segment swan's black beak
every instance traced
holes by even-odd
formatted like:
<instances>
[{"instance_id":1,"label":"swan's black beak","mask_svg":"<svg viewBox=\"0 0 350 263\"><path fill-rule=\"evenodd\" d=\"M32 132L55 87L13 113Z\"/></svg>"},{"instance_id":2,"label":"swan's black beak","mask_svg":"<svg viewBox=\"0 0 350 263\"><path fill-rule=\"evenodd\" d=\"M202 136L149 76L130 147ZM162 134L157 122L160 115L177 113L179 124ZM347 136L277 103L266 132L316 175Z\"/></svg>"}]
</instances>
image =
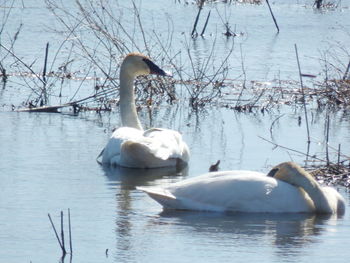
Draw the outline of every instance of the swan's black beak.
<instances>
[{"instance_id":1,"label":"swan's black beak","mask_svg":"<svg viewBox=\"0 0 350 263\"><path fill-rule=\"evenodd\" d=\"M170 76L171 78L172 74L170 73L165 71L160 68L154 63L150 60L146 58L143 59L143 60L148 66L150 70L150 74L152 74L164 76Z\"/></svg>"},{"instance_id":2,"label":"swan's black beak","mask_svg":"<svg viewBox=\"0 0 350 263\"><path fill-rule=\"evenodd\" d=\"M272 177L274 177L276 173L279 169L280 168L274 168L271 170L270 171L267 175L267 176Z\"/></svg>"}]
</instances>

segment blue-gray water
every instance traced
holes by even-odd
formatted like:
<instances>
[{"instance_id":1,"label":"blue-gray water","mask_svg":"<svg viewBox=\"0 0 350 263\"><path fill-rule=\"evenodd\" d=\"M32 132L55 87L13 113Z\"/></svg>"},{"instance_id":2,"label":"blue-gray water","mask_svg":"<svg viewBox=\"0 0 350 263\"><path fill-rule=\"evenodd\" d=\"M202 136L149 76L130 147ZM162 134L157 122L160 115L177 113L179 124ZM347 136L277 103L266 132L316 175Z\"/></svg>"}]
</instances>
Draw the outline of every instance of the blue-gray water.
<instances>
[{"instance_id":1,"label":"blue-gray water","mask_svg":"<svg viewBox=\"0 0 350 263\"><path fill-rule=\"evenodd\" d=\"M177 175L170 171L146 171L133 170L103 169L95 162L95 158L109 137L94 114L78 117L54 114L35 114L4 112L0 113L2 124L0 131L1 180L0 203L0 218L1 262L36 262L59 261L60 250L48 220L47 213L51 214L58 227L60 210L70 208L73 233L73 262L200 262L216 262L225 260L275 262L305 262L316 259L321 262L345 262L349 256L348 243L350 236L349 205L343 218L321 218L305 215L230 215L203 213L163 213L160 206L143 193L135 190L135 186L160 184L179 180L206 172L210 164L218 159L222 161L221 169L247 169L269 171L265 166L291 159L285 151L272 150L272 146L259 139L257 135L268 136L269 130L262 122L270 123L264 116L259 122L248 120L246 116L236 116L228 110L224 125L214 124L219 130L212 133L208 131L213 119L225 118L216 110L195 126L195 120L190 119L191 126L181 129L192 151L192 157L188 173ZM305 133L304 128L285 120L280 126L291 128L296 138L291 142L290 133L277 129L282 144L296 147ZM341 192L349 203L349 193L340 187ZM340 134L333 134L332 140L336 140ZM104 256L107 248L109 257ZM294 156L298 161L303 158Z\"/></svg>"},{"instance_id":2,"label":"blue-gray water","mask_svg":"<svg viewBox=\"0 0 350 263\"><path fill-rule=\"evenodd\" d=\"M209 107L204 111L197 113L180 104L162 108L149 114L145 109L140 114L144 126L148 126L152 115L152 125L180 130L191 150L191 161L187 170L180 173L167 170L149 170L104 169L96 163L95 159L107 141L113 127L120 124L118 110L111 113L82 113L77 116L67 114L19 113L8 111L12 103L17 105L27 97L28 89L17 84L22 82L12 77L4 90L0 90L0 192L0 261L12 263L23 262L59 262L60 250L47 216L49 212L58 228L59 212L64 209L66 221L68 207L71 211L73 248L72 262L221 262L225 261L246 262L347 262L350 255L348 244L350 237L350 194L345 188L338 188L347 201L347 213L342 217L317 217L310 215L260 215L175 212L164 214L160 206L143 193L134 189L139 185L158 185L205 173L213 162L221 160L220 170L235 169L247 169L267 172L271 166L283 161L294 160L302 164L305 157L283 149L275 149L272 144L264 141L259 136L300 151L306 152L306 131L305 122L298 123L298 117L304 115L302 110L285 107L267 114L257 113L237 113L232 110ZM249 37L241 43L247 53L245 63L250 73L267 79L274 77L278 69L286 76L295 77L295 67L293 57L293 43L297 42L304 54L305 66L309 73L318 73L321 67L315 60L328 40L342 41L348 36L341 28L349 29L349 8L332 10L321 13L313 10L309 5L305 6L298 1L288 1L288 4L273 4L274 11L279 15L282 32L276 37L266 6L232 5L231 24L239 24L240 30L249 32ZM46 21L49 15L41 1L23 1L28 8L16 9L26 29L17 41L16 51L29 61L42 56L45 44L53 34L39 28ZM340 142L344 153L349 155L350 141L350 118L346 111L331 113L331 121L329 143L336 148ZM158 0L150 5L143 1L144 12L158 14L155 8L159 8L162 14L156 19L162 19L165 9L177 24L184 23L186 17L195 18L196 7L176 4L168 0L161 8ZM322 156L325 151L325 113L309 109L312 139L311 152ZM198 58L204 57L207 52L206 42L198 39ZM219 45L225 46L226 40L219 36L217 41ZM11 17L12 21L7 28L14 27L17 17ZM211 25L211 32L215 31L215 25ZM20 7L22 2L17 0L16 5ZM284 114L278 121L274 122L280 115ZM64 262L70 262L68 255Z\"/></svg>"}]
</instances>

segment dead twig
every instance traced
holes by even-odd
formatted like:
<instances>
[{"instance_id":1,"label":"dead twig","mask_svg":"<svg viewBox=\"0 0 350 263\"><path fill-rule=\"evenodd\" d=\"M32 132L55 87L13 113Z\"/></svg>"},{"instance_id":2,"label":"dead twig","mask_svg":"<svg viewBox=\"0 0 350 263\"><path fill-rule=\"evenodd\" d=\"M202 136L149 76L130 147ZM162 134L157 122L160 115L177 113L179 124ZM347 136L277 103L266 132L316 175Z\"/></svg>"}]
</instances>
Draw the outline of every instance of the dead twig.
<instances>
[{"instance_id":1,"label":"dead twig","mask_svg":"<svg viewBox=\"0 0 350 263\"><path fill-rule=\"evenodd\" d=\"M307 131L307 138L308 138L307 142L309 145L311 141L310 139L310 135L309 126L307 110L306 106L306 102L304 89L302 75L301 70L298 53L297 46L295 43L294 48L295 46L295 50L297 62L299 73L300 83L301 87L301 91L303 99L302 98L303 103L305 119Z\"/></svg>"},{"instance_id":2,"label":"dead twig","mask_svg":"<svg viewBox=\"0 0 350 263\"><path fill-rule=\"evenodd\" d=\"M268 6L270 13L272 17L277 30L277 33L279 33L279 27L276 20L270 5L269 0L266 0L266 2Z\"/></svg>"},{"instance_id":3,"label":"dead twig","mask_svg":"<svg viewBox=\"0 0 350 263\"><path fill-rule=\"evenodd\" d=\"M263 140L272 144L276 147L288 150L289 151L290 151L303 155L307 157L311 157L311 158L321 162L325 162L326 164L326 161L322 159L317 157L314 155L310 155L307 153L302 152L285 146L283 146L267 139L260 136L257 136Z\"/></svg>"},{"instance_id":4,"label":"dead twig","mask_svg":"<svg viewBox=\"0 0 350 263\"><path fill-rule=\"evenodd\" d=\"M200 34L203 38L208 22L210 17L211 11L212 10L210 10L207 16L206 21L202 30L201 34Z\"/></svg>"},{"instance_id":5,"label":"dead twig","mask_svg":"<svg viewBox=\"0 0 350 263\"><path fill-rule=\"evenodd\" d=\"M273 137L273 127L276 122L286 114L282 114L276 118L271 124L270 129L270 133L272 139Z\"/></svg>"},{"instance_id":6,"label":"dead twig","mask_svg":"<svg viewBox=\"0 0 350 263\"><path fill-rule=\"evenodd\" d=\"M61 241L59 237L53 222L49 213L48 212L48 216L52 227L55 233L55 235L60 246L62 251L62 254L65 255L66 253L64 246Z\"/></svg>"},{"instance_id":7,"label":"dead twig","mask_svg":"<svg viewBox=\"0 0 350 263\"><path fill-rule=\"evenodd\" d=\"M68 207L68 217L69 233L69 239L70 251L71 255L73 254L72 239L71 223L70 213L70 209Z\"/></svg>"},{"instance_id":8,"label":"dead twig","mask_svg":"<svg viewBox=\"0 0 350 263\"><path fill-rule=\"evenodd\" d=\"M198 34L196 30L199 18L204 4L205 0L201 0L198 11L193 27L191 34L192 39L193 38L195 38L199 35Z\"/></svg>"},{"instance_id":9,"label":"dead twig","mask_svg":"<svg viewBox=\"0 0 350 263\"><path fill-rule=\"evenodd\" d=\"M326 119L326 157L327 165L328 167L330 163L329 158L329 137L330 121L329 114L327 114Z\"/></svg>"},{"instance_id":10,"label":"dead twig","mask_svg":"<svg viewBox=\"0 0 350 263\"><path fill-rule=\"evenodd\" d=\"M19 62L29 70L34 76L44 84L45 84L45 83L42 78L38 74L33 71L31 67L22 60L17 56L9 49L0 43L0 46L3 48L9 53Z\"/></svg>"},{"instance_id":11,"label":"dead twig","mask_svg":"<svg viewBox=\"0 0 350 263\"><path fill-rule=\"evenodd\" d=\"M62 251L62 258L64 258L66 256L67 252L65 246L64 227L64 218L63 211L61 211L60 214L61 233L61 239L59 236L51 217L49 213L48 214L49 219L52 227L54 231L56 238ZM68 209L68 217L69 235L70 253L72 259L72 254L73 252L72 247L72 243L71 224L70 213L70 209Z\"/></svg>"}]
</instances>

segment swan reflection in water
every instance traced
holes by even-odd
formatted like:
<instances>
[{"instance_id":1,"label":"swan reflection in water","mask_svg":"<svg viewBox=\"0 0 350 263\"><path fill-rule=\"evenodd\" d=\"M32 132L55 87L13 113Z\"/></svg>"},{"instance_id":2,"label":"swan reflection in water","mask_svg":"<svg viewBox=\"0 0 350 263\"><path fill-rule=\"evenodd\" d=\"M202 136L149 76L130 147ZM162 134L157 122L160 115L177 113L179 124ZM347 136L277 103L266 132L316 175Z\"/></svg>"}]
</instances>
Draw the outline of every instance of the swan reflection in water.
<instances>
[{"instance_id":1,"label":"swan reflection in water","mask_svg":"<svg viewBox=\"0 0 350 263\"><path fill-rule=\"evenodd\" d=\"M149 199L138 191L132 191L138 186L144 186L152 184L157 180L168 181L180 180L182 178L187 176L188 172L188 168L187 166L179 168L174 167L170 167L151 169L139 169L127 168L119 166L101 165L101 166L108 181L106 183L107 187L115 191L116 209L116 216L115 220L116 226L115 230L117 239L118 258L121 257L131 257L128 251L131 249L133 242L132 232L133 226L133 221L135 221L135 201L139 195L142 199Z\"/></svg>"},{"instance_id":2,"label":"swan reflection in water","mask_svg":"<svg viewBox=\"0 0 350 263\"><path fill-rule=\"evenodd\" d=\"M133 191L137 186L154 185L163 185L164 182L179 181L187 174L187 169L179 171L173 168L159 169L132 169L117 167L103 166L104 173L107 179L107 186L115 190L116 212L115 223L117 259L126 258L136 262L139 256L134 244L140 242L144 245L144 249L155 249L148 246L147 242L143 242L148 232L151 239L158 232L164 239L164 243L169 239L180 237L168 237L161 234L170 232L174 235L183 235L183 233L194 242L208 242L225 247L235 253L236 250L248 250L256 246L260 249L272 250L273 257L291 259L302 255L306 248L322 240L321 235L331 228L326 226L337 224L340 215L322 215L307 213L230 213L220 212L216 213L166 210L151 216L145 210L145 205L149 204L145 195L138 191ZM142 236L135 235L135 229L146 220L146 226ZM159 207L154 208L159 211ZM152 241L149 245L152 246Z\"/></svg>"},{"instance_id":3,"label":"swan reflection in water","mask_svg":"<svg viewBox=\"0 0 350 263\"><path fill-rule=\"evenodd\" d=\"M188 172L188 166L180 167L169 167L149 169L140 169L128 168L119 166L101 165L105 175L108 180L107 186L108 185L115 188L115 187L120 185L121 189L133 190L138 186L145 186L150 184L151 182L162 179L166 180L169 179L179 179L187 176Z\"/></svg>"},{"instance_id":4,"label":"swan reflection in water","mask_svg":"<svg viewBox=\"0 0 350 263\"><path fill-rule=\"evenodd\" d=\"M253 246L257 246L261 249L272 249L277 257L293 258L299 254L302 254L303 249L307 246L320 241L321 239L317 237L327 230L327 225L335 225L342 216L336 215L323 215L307 213L292 213L288 214L278 213L247 213L217 212L219 213L165 210L150 220L149 224L156 228L162 225L166 227L186 229L187 235L199 239L210 239L211 243L219 243L233 249L249 249Z\"/></svg>"}]
</instances>

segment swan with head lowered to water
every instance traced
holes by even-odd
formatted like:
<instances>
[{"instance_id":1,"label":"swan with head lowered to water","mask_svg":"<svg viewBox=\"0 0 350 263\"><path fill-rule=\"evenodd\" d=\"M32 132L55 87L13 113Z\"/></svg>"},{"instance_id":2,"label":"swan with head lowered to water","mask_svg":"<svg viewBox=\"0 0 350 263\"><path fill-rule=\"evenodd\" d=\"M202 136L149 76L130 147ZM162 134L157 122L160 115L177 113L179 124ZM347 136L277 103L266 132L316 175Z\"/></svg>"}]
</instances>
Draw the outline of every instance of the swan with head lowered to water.
<instances>
[{"instance_id":1,"label":"swan with head lowered to water","mask_svg":"<svg viewBox=\"0 0 350 263\"><path fill-rule=\"evenodd\" d=\"M334 189L330 187L321 187L315 179L307 172L302 168L296 164L291 162L286 162L278 165L269 172L268 176L262 173L250 171L228 171L208 173L197 177L191 178L163 187L138 187L138 189L143 191L163 206L164 209L192 210L204 211L233 212L278 213L310 213L333 214L343 214L345 210L345 202L342 196Z\"/></svg>"},{"instance_id":2,"label":"swan with head lowered to water","mask_svg":"<svg viewBox=\"0 0 350 263\"><path fill-rule=\"evenodd\" d=\"M102 164L117 165L132 168L156 168L183 165L187 163L189 159L189 150L180 133L176 131L168 129L154 128L144 131L138 118L135 104L134 91L134 81L137 76L142 75L154 74L164 76L168 75L147 57L141 54L135 53L131 53L125 57L121 65L120 72L120 100L119 104L120 108L121 120L123 126L114 131L106 146L99 157L102 155Z\"/></svg>"}]
</instances>

